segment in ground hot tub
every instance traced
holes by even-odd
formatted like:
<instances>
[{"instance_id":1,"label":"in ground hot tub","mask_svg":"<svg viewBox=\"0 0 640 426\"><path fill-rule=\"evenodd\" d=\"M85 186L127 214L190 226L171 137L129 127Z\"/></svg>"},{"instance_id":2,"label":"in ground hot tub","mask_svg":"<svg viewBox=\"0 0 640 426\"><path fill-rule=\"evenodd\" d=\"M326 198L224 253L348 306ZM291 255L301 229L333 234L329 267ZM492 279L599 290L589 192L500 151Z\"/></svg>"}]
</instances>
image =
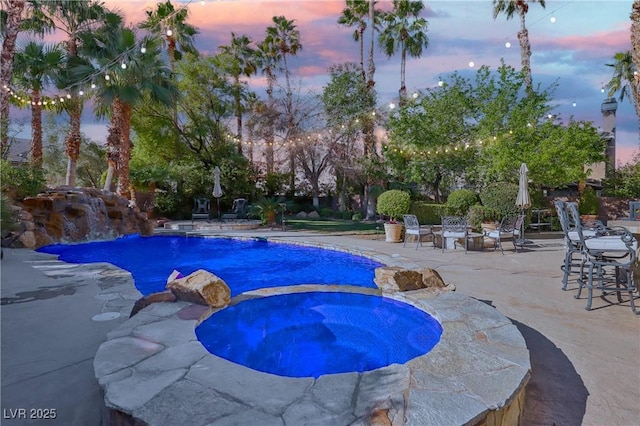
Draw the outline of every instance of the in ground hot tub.
<instances>
[{"instance_id":1,"label":"in ground hot tub","mask_svg":"<svg viewBox=\"0 0 640 426\"><path fill-rule=\"evenodd\" d=\"M277 295L246 300L216 312L195 328L198 339L210 353L244 366L263 372L289 377L318 377L328 374L369 371L396 363L401 364L427 353L439 342L442 330L440 323L429 314L408 304L393 299L372 295L344 292L308 292Z\"/></svg>"}]
</instances>

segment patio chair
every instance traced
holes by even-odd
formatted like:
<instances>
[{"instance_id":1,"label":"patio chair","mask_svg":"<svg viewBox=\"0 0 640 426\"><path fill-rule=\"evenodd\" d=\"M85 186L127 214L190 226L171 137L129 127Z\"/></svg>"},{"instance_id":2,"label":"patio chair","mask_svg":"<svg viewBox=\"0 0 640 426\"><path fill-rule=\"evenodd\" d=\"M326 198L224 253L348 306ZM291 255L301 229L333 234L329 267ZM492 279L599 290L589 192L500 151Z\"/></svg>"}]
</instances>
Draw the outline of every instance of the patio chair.
<instances>
[{"instance_id":1,"label":"patio chair","mask_svg":"<svg viewBox=\"0 0 640 426\"><path fill-rule=\"evenodd\" d=\"M405 232L403 248L405 246L409 235L415 236L416 240L416 251L418 246L422 246L422 235L431 235L433 239L434 234L431 227L421 227L418 220L415 215L406 214L408 215L403 215L403 219L405 228Z\"/></svg>"},{"instance_id":2,"label":"patio chair","mask_svg":"<svg viewBox=\"0 0 640 426\"><path fill-rule=\"evenodd\" d=\"M203 197L198 197L194 199L194 206L192 210L192 221L199 219L206 219L208 222L210 219L211 212L210 209L210 199Z\"/></svg>"},{"instance_id":3,"label":"patio chair","mask_svg":"<svg viewBox=\"0 0 640 426\"><path fill-rule=\"evenodd\" d=\"M584 261L588 266L588 273L578 278L579 289L574 298L579 299L583 288L587 288L587 295L586 310L592 310L593 289L601 290L603 300L610 294L616 294L619 303L623 303L622 294L627 292L632 313L640 316L640 311L636 308L634 299L637 289L633 274L637 256L638 242L627 228L619 227L601 228L595 236L589 238L585 233L580 218L577 205L573 203L567 203L567 209L571 220L576 223L576 232L578 236Z\"/></svg>"},{"instance_id":4,"label":"patio chair","mask_svg":"<svg viewBox=\"0 0 640 426\"><path fill-rule=\"evenodd\" d=\"M454 250L459 239L464 239L465 254L468 254L468 242L469 234L467 218L456 216L446 216L442 218L442 229L438 232L434 232L435 235L441 235L442 245L442 250L443 254L447 244L447 238L454 239Z\"/></svg>"},{"instance_id":5,"label":"patio chair","mask_svg":"<svg viewBox=\"0 0 640 426\"><path fill-rule=\"evenodd\" d=\"M562 290L567 290L569 276L573 274L583 275L585 261L581 258L579 259L573 258L576 253L581 256L582 250L582 243L577 229L578 225L585 238L590 238L595 237L598 233L598 229L588 228L584 228L578 216L578 222L568 214L568 206L571 204L577 208L577 203L570 203L560 200L556 200L554 204L556 208L564 237L566 251L563 265L560 267L563 272ZM599 223L599 228L604 229Z\"/></svg>"},{"instance_id":6,"label":"patio chair","mask_svg":"<svg viewBox=\"0 0 640 426\"><path fill-rule=\"evenodd\" d=\"M506 240L512 240L516 254L518 250L518 240L521 235L521 226L524 220L525 215L517 215L515 216L507 216L503 218L499 226L494 230L485 232L485 236L494 240L494 251L500 248L502 254L504 254L502 242Z\"/></svg>"}]
</instances>

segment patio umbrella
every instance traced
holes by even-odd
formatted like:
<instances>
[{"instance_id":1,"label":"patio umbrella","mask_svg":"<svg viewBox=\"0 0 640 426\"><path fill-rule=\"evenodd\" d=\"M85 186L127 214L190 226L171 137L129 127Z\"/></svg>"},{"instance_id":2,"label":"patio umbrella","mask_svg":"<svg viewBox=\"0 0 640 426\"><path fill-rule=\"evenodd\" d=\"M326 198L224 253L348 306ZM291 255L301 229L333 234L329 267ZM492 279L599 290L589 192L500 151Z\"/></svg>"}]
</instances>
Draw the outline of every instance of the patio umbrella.
<instances>
[{"instance_id":1,"label":"patio umbrella","mask_svg":"<svg viewBox=\"0 0 640 426\"><path fill-rule=\"evenodd\" d=\"M525 210L530 207L531 203L530 197L528 189L528 173L529 171L526 164L522 163L520 167L519 174L519 187L515 205L521 209L521 210Z\"/></svg>"},{"instance_id":2,"label":"patio umbrella","mask_svg":"<svg viewBox=\"0 0 640 426\"><path fill-rule=\"evenodd\" d=\"M212 195L216 198L217 202L217 206L219 219L220 219L220 206L219 202L220 198L223 194L220 183L220 170L218 166L217 165L214 169L214 187Z\"/></svg>"},{"instance_id":3,"label":"patio umbrella","mask_svg":"<svg viewBox=\"0 0 640 426\"><path fill-rule=\"evenodd\" d=\"M521 163L519 174L519 187L516 199L515 205L521 209L522 215L526 209L530 207L531 203L530 197L528 189L528 173L529 171L527 166L525 163ZM524 238L524 221L522 221L520 233L520 237L521 243L527 242Z\"/></svg>"}]
</instances>

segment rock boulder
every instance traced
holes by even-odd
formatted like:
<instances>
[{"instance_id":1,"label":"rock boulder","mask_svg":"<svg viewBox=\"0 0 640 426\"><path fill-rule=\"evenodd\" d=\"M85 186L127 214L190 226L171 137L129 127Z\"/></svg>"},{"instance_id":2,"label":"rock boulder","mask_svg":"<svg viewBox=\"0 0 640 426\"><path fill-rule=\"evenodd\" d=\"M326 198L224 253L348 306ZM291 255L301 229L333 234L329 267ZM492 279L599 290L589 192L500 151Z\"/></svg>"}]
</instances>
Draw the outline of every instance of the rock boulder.
<instances>
[{"instance_id":1,"label":"rock boulder","mask_svg":"<svg viewBox=\"0 0 640 426\"><path fill-rule=\"evenodd\" d=\"M444 290L454 290L455 288L452 284L447 285L437 271L431 268L427 268L416 270L410 270L397 267L382 267L376 269L374 281L378 287L387 292L408 291L421 289Z\"/></svg>"},{"instance_id":2,"label":"rock boulder","mask_svg":"<svg viewBox=\"0 0 640 426\"><path fill-rule=\"evenodd\" d=\"M189 302L217 308L225 307L229 304L231 296L229 287L221 278L205 270L200 269L185 277L175 279L167 284L166 288L170 290L178 299Z\"/></svg>"}]
</instances>

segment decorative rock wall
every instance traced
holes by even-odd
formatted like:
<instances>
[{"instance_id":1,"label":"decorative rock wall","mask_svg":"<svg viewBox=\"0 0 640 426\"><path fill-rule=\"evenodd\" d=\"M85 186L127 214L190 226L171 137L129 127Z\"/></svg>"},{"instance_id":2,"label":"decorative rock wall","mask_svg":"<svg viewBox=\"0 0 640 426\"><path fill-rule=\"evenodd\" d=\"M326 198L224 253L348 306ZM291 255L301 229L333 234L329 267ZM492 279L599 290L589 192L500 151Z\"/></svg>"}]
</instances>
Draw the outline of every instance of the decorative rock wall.
<instances>
[{"instance_id":1,"label":"decorative rock wall","mask_svg":"<svg viewBox=\"0 0 640 426\"><path fill-rule=\"evenodd\" d=\"M129 200L111 192L90 188L59 187L44 192L34 197L27 197L22 202L22 210L18 213L23 226L19 237L13 242L12 247L36 248L58 242L75 242L99 239L108 239L130 234L151 235L153 228L151 222L137 209L129 205Z\"/></svg>"}]
</instances>

